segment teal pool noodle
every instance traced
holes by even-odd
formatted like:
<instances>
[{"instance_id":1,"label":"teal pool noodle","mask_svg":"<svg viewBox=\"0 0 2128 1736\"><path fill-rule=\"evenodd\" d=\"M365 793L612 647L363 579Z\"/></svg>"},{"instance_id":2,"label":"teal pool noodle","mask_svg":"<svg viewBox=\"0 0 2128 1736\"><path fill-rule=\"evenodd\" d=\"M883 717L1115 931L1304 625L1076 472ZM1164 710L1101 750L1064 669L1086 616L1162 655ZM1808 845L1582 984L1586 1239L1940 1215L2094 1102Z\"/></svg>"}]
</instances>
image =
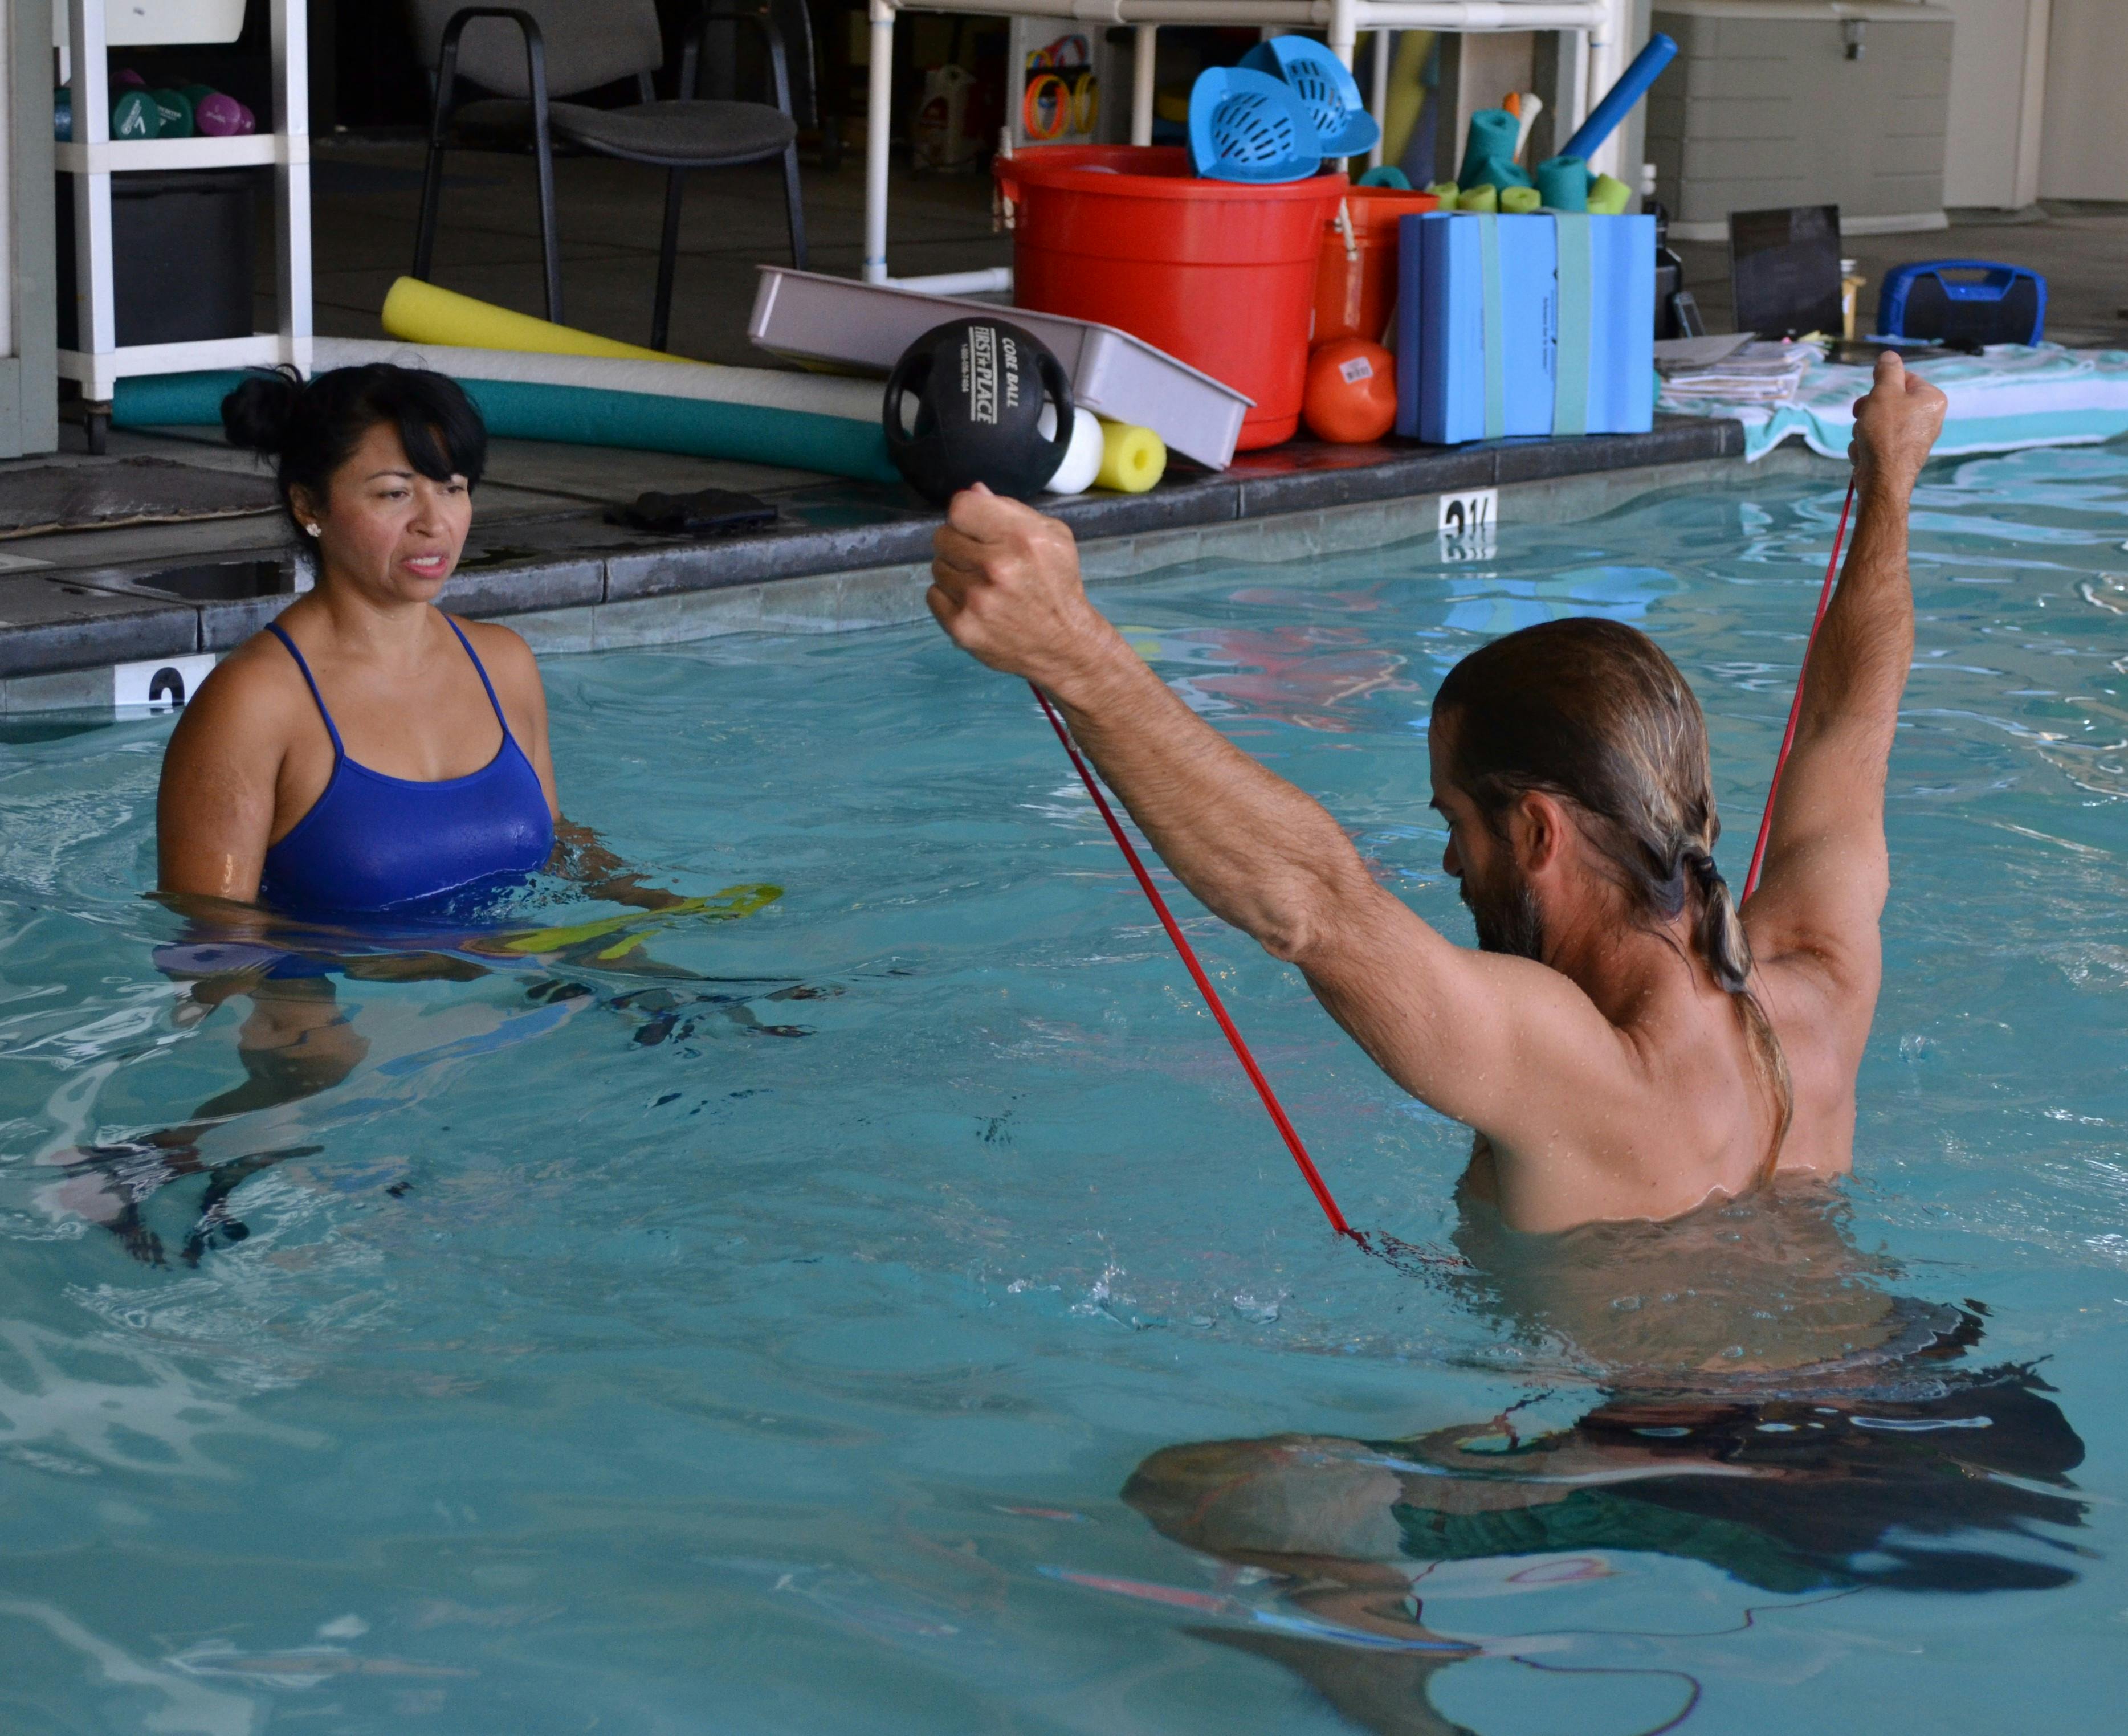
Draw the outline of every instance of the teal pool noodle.
<instances>
[{"instance_id":1,"label":"teal pool noodle","mask_svg":"<svg viewBox=\"0 0 2128 1736\"><path fill-rule=\"evenodd\" d=\"M114 387L112 421L113 426L152 426L221 425L221 401L246 377L240 370L131 377L120 379Z\"/></svg>"},{"instance_id":2,"label":"teal pool noodle","mask_svg":"<svg viewBox=\"0 0 2128 1736\"><path fill-rule=\"evenodd\" d=\"M493 436L664 452L820 472L860 480L897 483L902 480L887 456L883 424L781 409L540 383L468 379L460 381Z\"/></svg>"},{"instance_id":3,"label":"teal pool noodle","mask_svg":"<svg viewBox=\"0 0 2128 1736\"><path fill-rule=\"evenodd\" d=\"M1459 185L1466 188L1487 182L1497 187L1532 185L1531 177L1513 162L1520 131L1520 121L1508 111L1496 108L1476 111L1470 119L1463 163L1457 178Z\"/></svg>"},{"instance_id":4,"label":"teal pool noodle","mask_svg":"<svg viewBox=\"0 0 2128 1736\"><path fill-rule=\"evenodd\" d=\"M887 456L881 423L770 407L540 383L465 379L459 381L493 436L665 452L815 471L857 479L895 483L901 480ZM221 401L246 377L240 370L126 377L115 387L112 422L116 426L221 425Z\"/></svg>"},{"instance_id":5,"label":"teal pool noodle","mask_svg":"<svg viewBox=\"0 0 2128 1736\"><path fill-rule=\"evenodd\" d=\"M1590 178L1584 159L1576 155L1559 155L1546 160L1537 167L1536 182L1544 206L1551 210L1574 212L1585 212Z\"/></svg>"}]
</instances>

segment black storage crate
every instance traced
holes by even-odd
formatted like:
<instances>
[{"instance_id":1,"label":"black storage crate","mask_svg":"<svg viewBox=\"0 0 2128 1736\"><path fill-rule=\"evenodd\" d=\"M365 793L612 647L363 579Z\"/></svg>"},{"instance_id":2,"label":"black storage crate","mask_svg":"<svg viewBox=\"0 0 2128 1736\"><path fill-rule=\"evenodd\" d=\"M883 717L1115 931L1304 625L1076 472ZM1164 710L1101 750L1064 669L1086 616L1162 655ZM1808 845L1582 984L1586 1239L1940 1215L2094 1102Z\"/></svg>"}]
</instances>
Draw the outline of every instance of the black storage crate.
<instances>
[{"instance_id":1,"label":"black storage crate","mask_svg":"<svg viewBox=\"0 0 2128 1736\"><path fill-rule=\"evenodd\" d=\"M120 347L250 336L254 330L257 169L245 168L122 173L111 177L115 339ZM73 175L57 178L55 237L58 296L58 344L62 349L78 349Z\"/></svg>"}]
</instances>

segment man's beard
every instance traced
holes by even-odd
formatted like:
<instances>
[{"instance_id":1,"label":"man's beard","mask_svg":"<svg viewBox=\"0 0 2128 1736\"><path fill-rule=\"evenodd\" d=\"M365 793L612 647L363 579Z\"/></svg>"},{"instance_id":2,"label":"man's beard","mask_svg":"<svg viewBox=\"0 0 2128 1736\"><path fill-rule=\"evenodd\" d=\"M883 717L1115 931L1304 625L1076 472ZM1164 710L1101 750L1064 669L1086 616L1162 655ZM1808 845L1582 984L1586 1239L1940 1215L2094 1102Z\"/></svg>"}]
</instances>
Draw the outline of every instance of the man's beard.
<instances>
[{"instance_id":1,"label":"man's beard","mask_svg":"<svg viewBox=\"0 0 2128 1736\"><path fill-rule=\"evenodd\" d=\"M1502 874L1500 885L1474 889L1473 880L1467 875L1460 881L1460 895L1472 913L1480 950L1542 961L1545 940L1542 914L1526 880L1510 866Z\"/></svg>"}]
</instances>

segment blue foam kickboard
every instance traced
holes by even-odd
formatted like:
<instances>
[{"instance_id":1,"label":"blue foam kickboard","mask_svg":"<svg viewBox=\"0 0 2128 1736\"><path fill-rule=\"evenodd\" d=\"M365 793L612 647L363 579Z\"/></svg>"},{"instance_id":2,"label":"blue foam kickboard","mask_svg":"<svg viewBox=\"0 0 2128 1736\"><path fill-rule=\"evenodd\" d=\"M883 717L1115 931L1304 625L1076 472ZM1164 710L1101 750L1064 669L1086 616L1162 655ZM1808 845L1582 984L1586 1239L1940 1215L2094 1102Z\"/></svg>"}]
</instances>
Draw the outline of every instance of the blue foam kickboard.
<instances>
[{"instance_id":1,"label":"blue foam kickboard","mask_svg":"<svg viewBox=\"0 0 2128 1736\"><path fill-rule=\"evenodd\" d=\"M1654 223L1652 216L1562 216L1550 213L1485 217L1471 212L1404 217L1399 226L1399 282L1418 286L1418 294L1400 296L1398 311L1399 434L1437 443L1457 443L1484 438L1647 431L1653 418ZM1497 254L1497 330L1489 330L1484 236L1489 224ZM1568 282L1586 281L1586 300L1561 294L1560 234L1570 225ZM1497 426L1488 429L1489 368L1496 384ZM1585 274L1570 262L1585 249ZM1567 356L1568 377L1559 377L1561 353ZM1569 325L1562 344L1562 298Z\"/></svg>"}]
</instances>

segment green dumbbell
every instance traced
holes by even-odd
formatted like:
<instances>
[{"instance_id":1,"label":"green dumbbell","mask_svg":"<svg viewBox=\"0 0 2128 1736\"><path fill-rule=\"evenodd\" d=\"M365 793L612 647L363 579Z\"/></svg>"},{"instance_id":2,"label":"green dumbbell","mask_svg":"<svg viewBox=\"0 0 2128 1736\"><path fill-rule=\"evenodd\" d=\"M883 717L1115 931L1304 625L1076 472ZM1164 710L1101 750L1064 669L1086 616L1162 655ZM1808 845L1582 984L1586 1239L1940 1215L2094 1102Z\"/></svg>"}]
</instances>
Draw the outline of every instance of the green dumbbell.
<instances>
[{"instance_id":1,"label":"green dumbbell","mask_svg":"<svg viewBox=\"0 0 2128 1736\"><path fill-rule=\"evenodd\" d=\"M167 139L190 138L195 132L193 102L183 91L169 88L156 88L149 92L159 110L159 137Z\"/></svg>"},{"instance_id":2,"label":"green dumbbell","mask_svg":"<svg viewBox=\"0 0 2128 1736\"><path fill-rule=\"evenodd\" d=\"M110 135L112 140L131 141L158 139L162 134L161 108L150 92L143 89L128 89L114 100L111 110Z\"/></svg>"}]
</instances>

